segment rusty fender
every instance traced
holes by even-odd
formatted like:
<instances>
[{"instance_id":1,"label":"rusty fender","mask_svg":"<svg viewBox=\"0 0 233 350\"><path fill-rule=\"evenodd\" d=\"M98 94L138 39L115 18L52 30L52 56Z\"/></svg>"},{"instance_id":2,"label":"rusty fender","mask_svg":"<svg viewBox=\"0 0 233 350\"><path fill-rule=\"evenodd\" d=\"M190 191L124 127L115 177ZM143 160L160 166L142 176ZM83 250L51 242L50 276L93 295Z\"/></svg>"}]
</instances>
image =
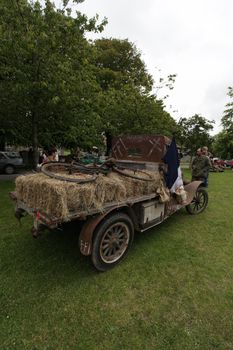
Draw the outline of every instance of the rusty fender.
<instances>
[{"instance_id":1,"label":"rusty fender","mask_svg":"<svg viewBox=\"0 0 233 350\"><path fill-rule=\"evenodd\" d=\"M185 205L185 206L191 203L195 195L197 190L200 186L203 183L200 181L194 181L184 186L184 189L187 193L187 199Z\"/></svg>"},{"instance_id":2,"label":"rusty fender","mask_svg":"<svg viewBox=\"0 0 233 350\"><path fill-rule=\"evenodd\" d=\"M108 210L102 214L89 218L84 224L80 233L79 239L79 243L80 251L83 255L91 255L92 249L93 235L96 228L105 217L109 214L117 209L121 210L122 209L126 209L133 222L135 228L137 229L138 224L137 219L134 213L132 208L126 204L127 205L120 206L116 206Z\"/></svg>"}]
</instances>

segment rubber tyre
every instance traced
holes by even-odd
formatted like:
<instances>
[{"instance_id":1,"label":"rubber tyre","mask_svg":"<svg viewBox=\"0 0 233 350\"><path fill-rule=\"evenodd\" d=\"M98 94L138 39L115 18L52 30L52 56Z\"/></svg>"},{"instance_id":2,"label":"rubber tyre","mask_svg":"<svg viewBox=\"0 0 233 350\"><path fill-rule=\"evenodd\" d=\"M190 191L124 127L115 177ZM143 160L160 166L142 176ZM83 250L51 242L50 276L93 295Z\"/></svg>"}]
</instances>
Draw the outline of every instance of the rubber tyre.
<instances>
[{"instance_id":1,"label":"rubber tyre","mask_svg":"<svg viewBox=\"0 0 233 350\"><path fill-rule=\"evenodd\" d=\"M92 262L96 269L100 271L106 271L113 268L123 260L127 254L132 244L134 237L134 227L132 222L130 218L127 214L123 213L114 213L102 221L95 231L94 233L94 237L92 253ZM119 249L116 253L114 259L114 254L108 257L104 250L107 249L111 250L116 248L111 248L111 243L107 243L111 240L108 237L115 239L114 234L117 230L120 232L118 236L119 240L117 244ZM119 241L124 239L124 240L120 246Z\"/></svg>"},{"instance_id":2,"label":"rubber tyre","mask_svg":"<svg viewBox=\"0 0 233 350\"><path fill-rule=\"evenodd\" d=\"M87 179L81 179L66 177L64 174L64 176L57 174L51 169L48 168L57 167L55 168L61 167L66 168L66 167L70 168L72 165L68 163L54 162L50 162L42 164L41 171L43 173L47 176L58 180L70 182L75 183L87 183L95 181L97 177L96 175L92 173L87 175L92 175L92 177L90 177ZM86 173L87 171L87 167L79 166L75 166L76 171L77 169L82 173Z\"/></svg>"},{"instance_id":3,"label":"rubber tyre","mask_svg":"<svg viewBox=\"0 0 233 350\"><path fill-rule=\"evenodd\" d=\"M4 169L5 174L10 175L12 175L15 171L15 170L14 166L10 165L6 165L6 167Z\"/></svg>"},{"instance_id":4,"label":"rubber tyre","mask_svg":"<svg viewBox=\"0 0 233 350\"><path fill-rule=\"evenodd\" d=\"M199 214L205 210L208 204L208 194L206 190L204 188L200 187L199 187L196 192L195 196L193 198L192 202L188 205L186 207L187 212L192 215L196 215Z\"/></svg>"}]
</instances>

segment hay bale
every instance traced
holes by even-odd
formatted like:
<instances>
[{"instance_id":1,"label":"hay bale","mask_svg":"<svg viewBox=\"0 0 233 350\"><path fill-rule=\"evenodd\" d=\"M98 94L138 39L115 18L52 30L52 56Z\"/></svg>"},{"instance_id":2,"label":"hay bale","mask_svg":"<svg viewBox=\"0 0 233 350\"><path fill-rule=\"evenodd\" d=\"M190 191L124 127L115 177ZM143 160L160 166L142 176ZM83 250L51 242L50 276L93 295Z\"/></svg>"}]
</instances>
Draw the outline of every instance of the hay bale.
<instances>
[{"instance_id":1,"label":"hay bale","mask_svg":"<svg viewBox=\"0 0 233 350\"><path fill-rule=\"evenodd\" d=\"M73 211L87 211L91 209L95 209L102 211L105 204L113 202L120 202L130 197L136 197L156 192L161 186L161 177L159 172L146 172L153 178L153 181L143 181L124 176L115 172L110 172L107 176L100 174L94 182L80 184L66 181L62 181L48 177L42 173L18 177L16 180L16 189L18 198L25 203L28 207L33 208L46 213L49 215L54 216L62 220L68 220L69 213ZM80 178L80 174L68 175L66 173L66 177L76 178ZM86 178L90 176L86 174L81 175Z\"/></svg>"},{"instance_id":2,"label":"hay bale","mask_svg":"<svg viewBox=\"0 0 233 350\"><path fill-rule=\"evenodd\" d=\"M69 213L67 206L67 198L65 186L61 186L61 181L52 179L42 174L32 174L34 175L21 176L16 179L16 189L17 195L19 200L23 201L29 208L34 208L56 217L60 217L63 219L67 217Z\"/></svg>"}]
</instances>

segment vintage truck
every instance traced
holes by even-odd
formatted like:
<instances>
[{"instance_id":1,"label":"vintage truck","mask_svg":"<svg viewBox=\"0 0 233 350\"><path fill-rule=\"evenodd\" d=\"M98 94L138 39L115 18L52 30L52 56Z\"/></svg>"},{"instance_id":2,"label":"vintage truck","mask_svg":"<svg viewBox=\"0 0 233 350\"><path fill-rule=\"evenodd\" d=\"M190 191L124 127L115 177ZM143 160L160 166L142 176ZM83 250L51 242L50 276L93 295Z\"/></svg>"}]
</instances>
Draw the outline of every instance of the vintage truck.
<instances>
[{"instance_id":1,"label":"vintage truck","mask_svg":"<svg viewBox=\"0 0 233 350\"><path fill-rule=\"evenodd\" d=\"M187 199L183 203L176 194L170 194L169 199L163 201L156 191L151 193L125 198L124 200L105 203L101 210L97 208L91 208L84 210L74 210L70 212L66 221L82 221L83 223L79 238L80 251L83 255L90 256L96 269L100 271L105 271L112 268L124 259L132 245L135 231L143 232L161 223L178 210L185 207L189 214L198 214L204 211L208 203L208 194L202 186L201 180L184 184ZM77 164L46 164L42 169L43 173L60 181L71 181L78 183L83 180L72 178L72 172L89 174L89 180L94 182L99 172L115 171L124 176L135 178L139 181L148 181L146 171L152 172L161 172L166 171L166 166L162 160L170 144L171 140L167 137L154 135L145 136L125 136L112 138L112 160L107 165L88 167ZM37 237L45 228L54 229L64 224L62 219L42 211L35 206L31 208L18 196L17 192L11 192L10 196L15 204L15 216L19 219L27 214L32 215L34 224L32 230L33 236ZM57 172L58 167L63 167L63 172ZM66 178L65 171L69 172L69 178ZM136 174L142 174L139 178Z\"/></svg>"}]
</instances>

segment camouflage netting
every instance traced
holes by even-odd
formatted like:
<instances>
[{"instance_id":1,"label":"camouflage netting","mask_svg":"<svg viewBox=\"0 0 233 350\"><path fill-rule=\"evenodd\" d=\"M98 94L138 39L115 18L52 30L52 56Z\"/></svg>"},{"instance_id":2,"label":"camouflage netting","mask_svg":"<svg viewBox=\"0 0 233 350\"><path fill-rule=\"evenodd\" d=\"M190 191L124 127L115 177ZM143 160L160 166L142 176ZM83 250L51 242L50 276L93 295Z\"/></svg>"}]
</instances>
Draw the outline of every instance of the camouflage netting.
<instances>
[{"instance_id":1,"label":"camouflage netting","mask_svg":"<svg viewBox=\"0 0 233 350\"><path fill-rule=\"evenodd\" d=\"M34 208L45 213L56 217L62 220L69 220L69 214L74 211L87 211L91 209L95 209L102 211L105 204L112 202L120 202L130 198L153 193L156 192L160 194L164 192L164 186L159 172L147 172L153 179L153 181L143 181L124 176L114 172L109 173L107 176L103 175L98 175L97 179L93 182L85 183L81 184L58 180L48 177L42 173L18 177L16 180L16 190L18 199L24 202L30 208ZM73 179L76 175L70 175ZM90 175L82 175L87 177Z\"/></svg>"}]
</instances>

